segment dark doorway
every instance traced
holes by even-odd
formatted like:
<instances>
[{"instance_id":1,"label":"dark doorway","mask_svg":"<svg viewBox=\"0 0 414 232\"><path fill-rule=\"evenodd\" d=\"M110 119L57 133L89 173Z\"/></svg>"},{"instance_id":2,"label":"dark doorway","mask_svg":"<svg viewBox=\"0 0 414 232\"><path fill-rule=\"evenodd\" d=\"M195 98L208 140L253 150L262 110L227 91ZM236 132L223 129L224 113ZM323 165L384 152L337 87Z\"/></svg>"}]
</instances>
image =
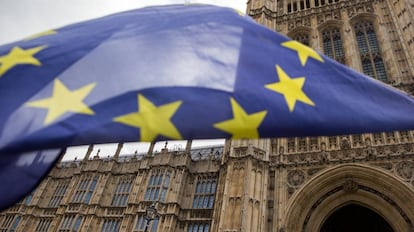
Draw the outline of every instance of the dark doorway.
<instances>
[{"instance_id":1,"label":"dark doorway","mask_svg":"<svg viewBox=\"0 0 414 232\"><path fill-rule=\"evenodd\" d=\"M354 204L350 204L343 207L334 212L324 223L322 227L321 232L392 232L394 231L388 223L379 215L373 211L362 206Z\"/></svg>"}]
</instances>

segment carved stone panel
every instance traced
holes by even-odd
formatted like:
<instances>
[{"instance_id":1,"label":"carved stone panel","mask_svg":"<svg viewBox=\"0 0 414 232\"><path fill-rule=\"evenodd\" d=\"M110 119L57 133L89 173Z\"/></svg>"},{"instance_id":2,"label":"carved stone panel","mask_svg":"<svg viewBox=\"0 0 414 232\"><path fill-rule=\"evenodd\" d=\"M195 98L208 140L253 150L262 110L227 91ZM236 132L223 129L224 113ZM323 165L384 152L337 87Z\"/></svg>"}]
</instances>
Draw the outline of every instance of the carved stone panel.
<instances>
[{"instance_id":1,"label":"carved stone panel","mask_svg":"<svg viewBox=\"0 0 414 232\"><path fill-rule=\"evenodd\" d=\"M412 162L408 161L401 161L403 162L399 162L396 166L396 171L398 175L405 179L411 179L413 175L414 167Z\"/></svg>"},{"instance_id":2,"label":"carved stone panel","mask_svg":"<svg viewBox=\"0 0 414 232\"><path fill-rule=\"evenodd\" d=\"M355 181L348 179L350 180L346 180L342 185L343 189L344 192L349 193L353 193L357 191L358 189L358 185Z\"/></svg>"},{"instance_id":3,"label":"carved stone panel","mask_svg":"<svg viewBox=\"0 0 414 232\"><path fill-rule=\"evenodd\" d=\"M305 175L304 175L303 171L299 170L288 171L288 181L289 185L297 187L304 183L305 179Z\"/></svg>"}]
</instances>

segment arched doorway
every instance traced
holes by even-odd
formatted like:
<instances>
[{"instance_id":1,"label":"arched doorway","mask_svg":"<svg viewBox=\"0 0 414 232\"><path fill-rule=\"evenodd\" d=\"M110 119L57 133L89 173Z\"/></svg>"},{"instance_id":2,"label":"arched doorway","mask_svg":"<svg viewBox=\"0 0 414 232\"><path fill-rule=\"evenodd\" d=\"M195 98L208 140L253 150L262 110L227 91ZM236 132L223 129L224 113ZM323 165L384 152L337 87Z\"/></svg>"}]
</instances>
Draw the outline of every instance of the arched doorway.
<instances>
[{"instance_id":1,"label":"arched doorway","mask_svg":"<svg viewBox=\"0 0 414 232\"><path fill-rule=\"evenodd\" d=\"M348 231L357 232L364 232L368 231L373 232L394 232L390 225L379 215L373 211L369 209L359 205L355 204L350 204L340 208L330 215L325 222L324 222L320 232L350 232Z\"/></svg>"},{"instance_id":2,"label":"arched doorway","mask_svg":"<svg viewBox=\"0 0 414 232\"><path fill-rule=\"evenodd\" d=\"M320 232L327 219L342 207L352 204L367 208L381 216L389 225L393 230L389 231L410 232L414 231L414 207L414 191L406 184L395 176L380 168L363 164L342 164L325 169L315 175L301 186L291 197L288 202L282 223L284 231L307 232ZM348 222L353 223L349 219Z\"/></svg>"}]
</instances>

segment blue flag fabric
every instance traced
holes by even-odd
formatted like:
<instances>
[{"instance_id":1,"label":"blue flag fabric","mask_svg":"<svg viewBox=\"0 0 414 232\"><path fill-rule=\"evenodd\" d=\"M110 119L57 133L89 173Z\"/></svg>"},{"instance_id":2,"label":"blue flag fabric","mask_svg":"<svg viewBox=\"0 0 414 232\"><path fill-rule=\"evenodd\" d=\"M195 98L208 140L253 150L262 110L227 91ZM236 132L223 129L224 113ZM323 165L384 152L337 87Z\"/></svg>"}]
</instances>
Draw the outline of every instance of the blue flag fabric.
<instances>
[{"instance_id":1,"label":"blue flag fabric","mask_svg":"<svg viewBox=\"0 0 414 232\"><path fill-rule=\"evenodd\" d=\"M0 193L0 212L18 201L35 188L48 173L58 159L62 152L60 149L52 149L41 151L29 152L17 155L9 156L4 155L0 156L0 180L1 184Z\"/></svg>"},{"instance_id":2,"label":"blue flag fabric","mask_svg":"<svg viewBox=\"0 0 414 232\"><path fill-rule=\"evenodd\" d=\"M301 44L262 26L232 9L206 5L173 5L145 8L121 13L48 31L23 40L0 47L0 157L4 155L6 160L21 153L77 145L116 142L219 138L245 138L331 135L414 129L414 100L407 95L380 82L356 72Z\"/></svg>"}]
</instances>

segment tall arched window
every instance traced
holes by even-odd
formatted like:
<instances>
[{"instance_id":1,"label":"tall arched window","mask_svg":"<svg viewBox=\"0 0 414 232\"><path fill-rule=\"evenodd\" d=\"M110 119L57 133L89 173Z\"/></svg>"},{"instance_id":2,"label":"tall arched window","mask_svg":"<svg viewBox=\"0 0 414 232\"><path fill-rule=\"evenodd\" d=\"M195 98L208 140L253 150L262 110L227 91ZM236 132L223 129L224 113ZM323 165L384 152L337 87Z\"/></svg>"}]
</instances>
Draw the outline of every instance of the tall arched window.
<instances>
[{"instance_id":1,"label":"tall arched window","mask_svg":"<svg viewBox=\"0 0 414 232\"><path fill-rule=\"evenodd\" d=\"M365 74L384 82L387 82L387 76L384 64L381 55L381 53L378 42L372 22L368 21L361 21L354 25L355 33L361 60L362 64L363 71Z\"/></svg>"},{"instance_id":2,"label":"tall arched window","mask_svg":"<svg viewBox=\"0 0 414 232\"><path fill-rule=\"evenodd\" d=\"M327 28L322 31L322 35L324 54L344 64L345 64L345 59L344 52L342 44L341 34L339 28Z\"/></svg>"}]
</instances>

